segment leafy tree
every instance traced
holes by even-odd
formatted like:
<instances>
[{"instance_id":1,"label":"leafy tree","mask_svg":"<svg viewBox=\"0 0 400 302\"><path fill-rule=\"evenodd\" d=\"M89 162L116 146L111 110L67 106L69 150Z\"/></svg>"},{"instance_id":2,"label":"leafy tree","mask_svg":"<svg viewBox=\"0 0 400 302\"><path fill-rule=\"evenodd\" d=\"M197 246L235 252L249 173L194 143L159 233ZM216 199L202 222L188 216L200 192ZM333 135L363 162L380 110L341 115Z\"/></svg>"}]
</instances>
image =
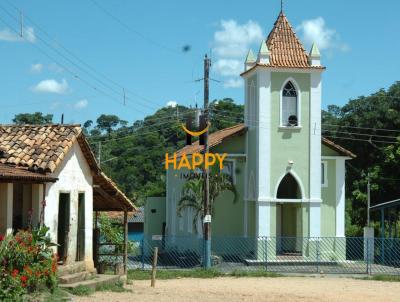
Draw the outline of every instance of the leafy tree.
<instances>
[{"instance_id":1,"label":"leafy tree","mask_svg":"<svg viewBox=\"0 0 400 302\"><path fill-rule=\"evenodd\" d=\"M96 120L97 124L97 128L101 131L106 131L109 137L113 129L119 125L126 125L126 122L121 120L120 119L118 116L114 115L109 115L103 114Z\"/></svg>"},{"instance_id":2,"label":"leafy tree","mask_svg":"<svg viewBox=\"0 0 400 302\"><path fill-rule=\"evenodd\" d=\"M400 132L381 130L385 129L400 130L400 82L396 82L386 90L382 89L368 96L364 96L351 100L343 107L329 106L327 111L322 112L323 135L356 154L357 158L347 162L346 183L346 191L348 192L347 205L348 220L346 224L347 234L362 236L362 227L366 225L367 191L367 176L369 172L371 183L371 205L399 198L400 194L399 185L398 167L400 163L399 150L399 138ZM371 219L379 220L375 212L371 212Z\"/></svg>"},{"instance_id":3,"label":"leafy tree","mask_svg":"<svg viewBox=\"0 0 400 302\"><path fill-rule=\"evenodd\" d=\"M52 124L53 119L53 115L52 114L42 115L44 114L40 112L37 112L33 113L24 113L18 114L13 118L13 122L20 125L25 124Z\"/></svg>"},{"instance_id":4,"label":"leafy tree","mask_svg":"<svg viewBox=\"0 0 400 302\"><path fill-rule=\"evenodd\" d=\"M215 100L210 103L211 128L210 130L214 131L222 129L233 126L240 123L244 123L244 105L237 105L231 98L226 98L222 100Z\"/></svg>"},{"instance_id":5,"label":"leafy tree","mask_svg":"<svg viewBox=\"0 0 400 302\"><path fill-rule=\"evenodd\" d=\"M187 208L190 208L194 209L194 214L192 223L194 231L198 232L197 227L197 223L199 219L203 220L204 216L204 205L203 201L204 189L204 179L195 175L189 178L182 188L182 193L183 195L179 201L177 211L178 216L182 216L182 211ZM214 206L217 198L222 192L229 191L234 194L233 202L237 202L237 192L231 177L230 177L215 167L209 171L209 210L212 214L214 211Z\"/></svg>"}]
</instances>

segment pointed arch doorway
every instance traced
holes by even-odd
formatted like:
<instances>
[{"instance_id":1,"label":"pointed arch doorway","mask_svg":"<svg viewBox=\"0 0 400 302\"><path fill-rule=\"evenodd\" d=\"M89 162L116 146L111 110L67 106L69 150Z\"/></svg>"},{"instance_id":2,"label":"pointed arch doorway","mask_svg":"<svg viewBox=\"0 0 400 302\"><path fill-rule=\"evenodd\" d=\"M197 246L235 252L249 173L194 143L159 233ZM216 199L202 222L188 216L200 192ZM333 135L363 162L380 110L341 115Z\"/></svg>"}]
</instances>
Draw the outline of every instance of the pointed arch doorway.
<instances>
[{"instance_id":1,"label":"pointed arch doorway","mask_svg":"<svg viewBox=\"0 0 400 302\"><path fill-rule=\"evenodd\" d=\"M276 215L277 251L278 255L302 255L302 210L301 201L302 197L301 190L299 183L291 173L289 173L284 176L279 184L276 197L278 201Z\"/></svg>"}]
</instances>

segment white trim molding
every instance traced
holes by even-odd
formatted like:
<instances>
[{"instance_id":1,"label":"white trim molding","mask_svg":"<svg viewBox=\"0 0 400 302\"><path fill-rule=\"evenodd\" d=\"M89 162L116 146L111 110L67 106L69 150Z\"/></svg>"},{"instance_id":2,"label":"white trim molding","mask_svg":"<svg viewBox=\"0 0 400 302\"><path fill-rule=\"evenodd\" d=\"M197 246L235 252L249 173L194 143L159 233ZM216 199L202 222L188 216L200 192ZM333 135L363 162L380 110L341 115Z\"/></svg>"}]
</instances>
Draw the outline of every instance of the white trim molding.
<instances>
[{"instance_id":1,"label":"white trim molding","mask_svg":"<svg viewBox=\"0 0 400 302\"><path fill-rule=\"evenodd\" d=\"M322 91L321 74L319 73L311 73L310 102L309 138L310 136L309 144L309 161L310 165L309 184L309 189L310 199L321 199L321 95Z\"/></svg>"},{"instance_id":2,"label":"white trim molding","mask_svg":"<svg viewBox=\"0 0 400 302\"><path fill-rule=\"evenodd\" d=\"M336 237L345 237L345 161L342 157L342 159L337 158L336 161Z\"/></svg>"},{"instance_id":3,"label":"white trim molding","mask_svg":"<svg viewBox=\"0 0 400 302\"><path fill-rule=\"evenodd\" d=\"M256 207L256 219L257 223L256 228L256 234L258 237L263 236L267 236L267 237L271 236L271 203L269 202L257 202Z\"/></svg>"},{"instance_id":4,"label":"white trim molding","mask_svg":"<svg viewBox=\"0 0 400 302\"><path fill-rule=\"evenodd\" d=\"M309 203L310 226L310 237L320 237L321 235L321 203L317 202Z\"/></svg>"},{"instance_id":5,"label":"white trim molding","mask_svg":"<svg viewBox=\"0 0 400 302\"><path fill-rule=\"evenodd\" d=\"M353 158L346 156L321 156L322 161L323 160L332 159L336 160L337 159L351 160Z\"/></svg>"},{"instance_id":6,"label":"white trim molding","mask_svg":"<svg viewBox=\"0 0 400 302\"><path fill-rule=\"evenodd\" d=\"M266 70L260 70L257 74L257 81L258 97L257 102L258 106L257 117L258 125L256 129L257 141L256 149L257 155L256 166L258 170L256 179L257 187L257 197L264 196L270 196L271 194L270 182L271 168L271 73Z\"/></svg>"},{"instance_id":7,"label":"white trim molding","mask_svg":"<svg viewBox=\"0 0 400 302\"><path fill-rule=\"evenodd\" d=\"M322 203L322 199L286 199L268 198L258 198L256 201L256 202L261 203ZM255 201L252 199L245 199L248 201Z\"/></svg>"},{"instance_id":8,"label":"white trim molding","mask_svg":"<svg viewBox=\"0 0 400 302\"><path fill-rule=\"evenodd\" d=\"M301 119L301 91L300 87L296 81L293 77L288 77L283 83L280 90L279 113L279 128L296 129L294 128L301 129L302 124ZM296 127L292 127L283 125L282 120L282 108L283 94L283 90L286 85L290 81L294 86L296 90L297 98L296 100L297 104L297 112L298 124Z\"/></svg>"},{"instance_id":9,"label":"white trim molding","mask_svg":"<svg viewBox=\"0 0 400 302\"><path fill-rule=\"evenodd\" d=\"M295 171L294 171L292 167L289 171L285 171L278 180L275 186L274 195L273 195L275 200L280 200L277 198L278 189L280 184L283 179L287 174L291 174L294 177L298 184L300 188L301 196L302 198L298 200L303 200L307 199L306 198L304 187L302 182L300 178ZM299 199L295 199L297 200Z\"/></svg>"}]
</instances>

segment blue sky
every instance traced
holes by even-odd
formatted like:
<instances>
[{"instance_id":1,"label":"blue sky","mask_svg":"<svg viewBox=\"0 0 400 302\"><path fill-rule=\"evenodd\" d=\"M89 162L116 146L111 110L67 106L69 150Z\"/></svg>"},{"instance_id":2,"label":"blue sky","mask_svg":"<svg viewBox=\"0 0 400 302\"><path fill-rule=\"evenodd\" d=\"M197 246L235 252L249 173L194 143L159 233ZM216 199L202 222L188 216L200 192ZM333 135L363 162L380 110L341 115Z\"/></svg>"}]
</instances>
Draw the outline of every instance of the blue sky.
<instances>
[{"instance_id":1,"label":"blue sky","mask_svg":"<svg viewBox=\"0 0 400 302\"><path fill-rule=\"evenodd\" d=\"M203 54L212 51L213 66L212 77L222 82L211 82L211 99L229 97L239 103L243 103L243 88L238 73L241 69L246 50L250 47L255 51L271 29L280 9L280 1L197 1L138 1L72 0L54 1L2 0L0 4L0 61L1 71L0 123L9 123L16 113L40 111L53 114L57 122L63 112L66 122L82 123L88 119L95 119L102 113L115 114L130 122L140 118L171 102L187 105L194 105L196 101L202 104L202 83L193 81L202 76ZM400 20L397 15L400 8L400 1L337 1L285 0L285 10L288 19L308 49L312 40L318 42L322 55L322 60L327 69L324 75L323 92L323 106L330 104L342 105L352 98L371 93L381 88L386 88L398 79L400 46L398 35ZM10 3L23 11L24 16L23 29L25 41L21 41L14 31L20 32L19 13ZM184 53L181 48L190 44L191 51ZM126 105L122 103L125 89Z\"/></svg>"}]
</instances>

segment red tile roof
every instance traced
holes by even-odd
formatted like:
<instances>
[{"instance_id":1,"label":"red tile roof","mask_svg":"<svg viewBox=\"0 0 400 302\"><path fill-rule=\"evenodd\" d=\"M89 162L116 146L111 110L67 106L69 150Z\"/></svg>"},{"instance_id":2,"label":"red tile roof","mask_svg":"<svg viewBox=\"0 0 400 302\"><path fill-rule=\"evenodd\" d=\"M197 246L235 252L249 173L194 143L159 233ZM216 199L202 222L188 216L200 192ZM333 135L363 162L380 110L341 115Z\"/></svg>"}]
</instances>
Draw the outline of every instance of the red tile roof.
<instances>
[{"instance_id":1,"label":"red tile roof","mask_svg":"<svg viewBox=\"0 0 400 302\"><path fill-rule=\"evenodd\" d=\"M334 150L340 154L344 156L348 156L349 157L354 158L358 157L355 154L339 145L331 141L324 137L322 137L322 143L328 147Z\"/></svg>"},{"instance_id":2,"label":"red tile roof","mask_svg":"<svg viewBox=\"0 0 400 302\"><path fill-rule=\"evenodd\" d=\"M99 211L116 210L134 210L135 207L128 197L120 190L116 184L101 171L80 126L81 125L50 124L48 125L0 125L0 164L6 165L8 173L12 173L27 176L28 170L31 171L31 177L37 173L43 177L45 173L53 173L71 149L74 143L78 143L93 173L94 196L95 198L94 209ZM101 190L101 194L97 193Z\"/></svg>"},{"instance_id":3,"label":"red tile roof","mask_svg":"<svg viewBox=\"0 0 400 302\"><path fill-rule=\"evenodd\" d=\"M281 11L276 21L273 28L268 36L266 43L270 53L270 65L280 67L298 67L302 68L311 66L308 61L308 56L303 46L285 15Z\"/></svg>"},{"instance_id":4,"label":"red tile roof","mask_svg":"<svg viewBox=\"0 0 400 302\"><path fill-rule=\"evenodd\" d=\"M53 182L57 181L57 178L47 176L43 174L35 172L30 171L25 168L19 167L12 165L0 164L0 182L5 182L24 181L41 183L48 182Z\"/></svg>"},{"instance_id":5,"label":"red tile roof","mask_svg":"<svg viewBox=\"0 0 400 302\"><path fill-rule=\"evenodd\" d=\"M298 38L293 28L284 14L281 12L274 24L273 28L269 34L266 41L267 46L270 53L269 64L256 63L254 66L241 74L243 75L249 72L258 66L281 68L299 68L303 69L305 68L320 69L322 70L326 68L322 66L310 66L308 55L301 42Z\"/></svg>"},{"instance_id":6,"label":"red tile roof","mask_svg":"<svg viewBox=\"0 0 400 302\"><path fill-rule=\"evenodd\" d=\"M209 134L208 139L210 149L211 148L222 143L225 140L229 138L243 133L247 131L247 127L243 124L239 124L234 126L217 131L213 133ZM187 155L203 151L204 146L200 145L198 140L190 145L185 146L177 152L177 158L185 154Z\"/></svg>"},{"instance_id":7,"label":"red tile roof","mask_svg":"<svg viewBox=\"0 0 400 302\"><path fill-rule=\"evenodd\" d=\"M99 169L95 159L87 143L82 134L82 128L78 125L63 125L56 124L52 125L0 125L0 163L11 164L27 168L30 170L48 173L52 173L64 158L74 143L78 140L91 168L95 170Z\"/></svg>"}]
</instances>

